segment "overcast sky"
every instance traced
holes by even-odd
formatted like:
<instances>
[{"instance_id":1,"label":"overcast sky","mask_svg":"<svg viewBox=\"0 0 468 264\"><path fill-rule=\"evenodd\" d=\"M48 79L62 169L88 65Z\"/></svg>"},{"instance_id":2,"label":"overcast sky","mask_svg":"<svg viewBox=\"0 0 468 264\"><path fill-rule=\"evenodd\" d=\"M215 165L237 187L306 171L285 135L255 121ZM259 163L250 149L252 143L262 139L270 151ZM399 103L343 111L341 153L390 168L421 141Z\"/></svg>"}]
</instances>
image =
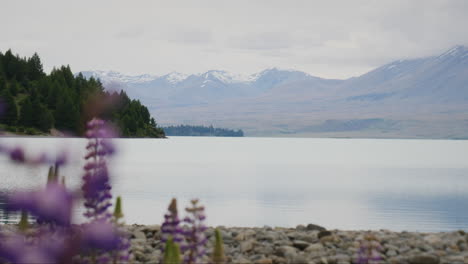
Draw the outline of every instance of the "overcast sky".
<instances>
[{"instance_id":1,"label":"overcast sky","mask_svg":"<svg viewBox=\"0 0 468 264\"><path fill-rule=\"evenodd\" d=\"M271 67L302 70L316 76L331 78L345 78L361 74L373 68L397 59L418 57L437 54L458 44L468 45L468 0L424 0L364 0L320 1L268 0L264 1L246 0L197 0L178 1L134 0L121 1L85 0L74 1L54 0L0 0L1 7L0 24L0 51L4 52L9 48L23 56L28 56L37 51L42 58L46 71L61 64L70 64L73 71L90 70L114 70L129 74L140 74L147 73L160 75L173 71L188 73L198 73L213 69L225 70L240 74L253 73Z\"/></svg>"}]
</instances>

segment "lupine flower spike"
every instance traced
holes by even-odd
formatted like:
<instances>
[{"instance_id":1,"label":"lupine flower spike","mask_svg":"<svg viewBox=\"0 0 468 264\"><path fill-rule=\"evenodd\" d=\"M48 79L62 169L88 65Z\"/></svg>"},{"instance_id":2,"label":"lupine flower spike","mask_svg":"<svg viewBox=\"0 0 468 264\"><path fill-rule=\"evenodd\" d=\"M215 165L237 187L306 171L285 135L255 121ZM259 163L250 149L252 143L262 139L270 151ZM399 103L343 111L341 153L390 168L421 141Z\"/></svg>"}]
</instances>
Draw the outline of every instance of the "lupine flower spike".
<instances>
[{"instance_id":1,"label":"lupine flower spike","mask_svg":"<svg viewBox=\"0 0 468 264\"><path fill-rule=\"evenodd\" d=\"M123 216L121 201L121 197L119 195L116 199L116 204L114 209L114 213L113 215L116 223L119 219L123 218L124 214Z\"/></svg>"},{"instance_id":2,"label":"lupine flower spike","mask_svg":"<svg viewBox=\"0 0 468 264\"><path fill-rule=\"evenodd\" d=\"M110 191L111 187L109 181L109 176L106 161L106 155L110 155L114 153L114 148L107 138L113 135L112 133L106 125L104 121L99 119L93 119L87 124L88 130L85 135L89 138L89 142L87 146L88 152L85 158L87 162L84 168L86 172L83 177L84 183L82 189L85 202L86 211L84 215L89 218L95 220L105 219L109 220L111 215L108 211L108 209L111 205L110 199L112 198Z\"/></svg>"},{"instance_id":3,"label":"lupine flower spike","mask_svg":"<svg viewBox=\"0 0 468 264\"><path fill-rule=\"evenodd\" d=\"M172 237L169 237L167 241L166 241L163 259L163 264L180 264L181 260L180 253L180 249L178 244L173 241Z\"/></svg>"},{"instance_id":4,"label":"lupine flower spike","mask_svg":"<svg viewBox=\"0 0 468 264\"><path fill-rule=\"evenodd\" d=\"M224 247L221 233L219 229L217 227L215 230L215 240L212 259L213 264L223 264L226 262L226 258L224 252Z\"/></svg>"},{"instance_id":5,"label":"lupine flower spike","mask_svg":"<svg viewBox=\"0 0 468 264\"><path fill-rule=\"evenodd\" d=\"M366 235L363 240L360 241L360 247L358 253L358 255L357 264L380 264L382 260L380 253L382 249L382 247L375 236L370 235Z\"/></svg>"},{"instance_id":6,"label":"lupine flower spike","mask_svg":"<svg viewBox=\"0 0 468 264\"><path fill-rule=\"evenodd\" d=\"M203 223L206 218L204 212L204 207L198 205L198 199L191 200L192 206L186 209L186 212L190 215L186 217L185 216L184 221L187 225L184 231L185 241L187 243L182 246L185 255L184 259L184 263L189 264L194 264L203 262L203 258L206 254L206 247L207 239L205 235L206 227Z\"/></svg>"},{"instance_id":7,"label":"lupine flower spike","mask_svg":"<svg viewBox=\"0 0 468 264\"><path fill-rule=\"evenodd\" d=\"M180 243L183 241L183 237L182 233L183 231L180 226L180 221L178 215L177 205L177 201L174 197L171 202L168 208L168 212L164 215L164 221L161 227L162 237L161 239L163 243L167 241L168 241L169 237L173 237L172 238L175 243Z\"/></svg>"},{"instance_id":8,"label":"lupine flower spike","mask_svg":"<svg viewBox=\"0 0 468 264\"><path fill-rule=\"evenodd\" d=\"M18 224L18 229L23 232L27 230L29 228L28 215L28 214L25 210L21 211L21 216L20 220Z\"/></svg>"},{"instance_id":9,"label":"lupine flower spike","mask_svg":"<svg viewBox=\"0 0 468 264\"><path fill-rule=\"evenodd\" d=\"M129 237L128 231L125 230L125 224L123 220L124 215L122 209L122 203L121 198L119 195L116 199L116 201L113 216L114 223L117 225L117 230L121 238L118 246L117 251L112 254L113 263L124 263L128 262L129 258L129 250L130 246Z\"/></svg>"}]
</instances>

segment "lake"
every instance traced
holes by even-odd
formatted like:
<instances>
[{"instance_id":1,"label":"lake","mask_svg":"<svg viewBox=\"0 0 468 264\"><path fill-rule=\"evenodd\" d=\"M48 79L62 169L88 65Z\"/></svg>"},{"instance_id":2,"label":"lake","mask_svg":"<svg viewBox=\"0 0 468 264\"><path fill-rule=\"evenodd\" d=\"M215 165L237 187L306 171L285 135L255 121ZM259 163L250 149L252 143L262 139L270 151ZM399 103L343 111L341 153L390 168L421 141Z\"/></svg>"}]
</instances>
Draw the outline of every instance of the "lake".
<instances>
[{"instance_id":1,"label":"lake","mask_svg":"<svg viewBox=\"0 0 468 264\"><path fill-rule=\"evenodd\" d=\"M208 225L243 226L276 226L293 227L299 224L315 223L330 229L383 229L417 231L442 231L468 229L468 140L431 140L260 138L172 137L168 139L117 139L118 154L110 161L110 170L112 174L113 194L122 196L126 223L160 224L168 204L173 197L178 198L180 211L188 204L190 199L197 197L206 208ZM30 138L2 138L0 143L9 146L22 145L34 152L69 150L71 163L60 171L66 176L67 187L77 188L81 180L85 139ZM0 192L44 186L48 167L24 167L13 164L4 157L0 157ZM0 214L2 222L15 221L16 215ZM80 214L81 209L77 208L76 221L82 221Z\"/></svg>"}]
</instances>

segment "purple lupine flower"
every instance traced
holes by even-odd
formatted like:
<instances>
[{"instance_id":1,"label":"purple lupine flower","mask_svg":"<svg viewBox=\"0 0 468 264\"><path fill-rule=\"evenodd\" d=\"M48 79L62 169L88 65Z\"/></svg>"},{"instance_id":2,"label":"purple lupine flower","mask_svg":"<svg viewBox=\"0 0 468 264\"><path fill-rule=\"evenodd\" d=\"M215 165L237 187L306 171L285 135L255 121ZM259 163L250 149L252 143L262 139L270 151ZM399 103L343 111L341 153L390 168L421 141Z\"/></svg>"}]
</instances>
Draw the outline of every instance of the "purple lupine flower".
<instances>
[{"instance_id":1,"label":"purple lupine flower","mask_svg":"<svg viewBox=\"0 0 468 264\"><path fill-rule=\"evenodd\" d=\"M104 219L99 220L86 224L82 225L82 229L81 240L83 249L95 249L108 251L113 250L118 248L121 239L114 225Z\"/></svg>"},{"instance_id":2,"label":"purple lupine flower","mask_svg":"<svg viewBox=\"0 0 468 264\"><path fill-rule=\"evenodd\" d=\"M383 249L378 241L374 236L369 235L365 237L365 239L360 241L360 246L358 251L357 264L377 264L381 263L382 259L380 253L380 251Z\"/></svg>"},{"instance_id":3,"label":"purple lupine flower","mask_svg":"<svg viewBox=\"0 0 468 264\"><path fill-rule=\"evenodd\" d=\"M65 232L60 232L58 231L53 233L49 231L47 232L43 232L32 238L17 234L4 235L0 238L2 242L0 245L0 259L14 263L59 263L66 259L64 258L69 244L69 235Z\"/></svg>"},{"instance_id":4,"label":"purple lupine flower","mask_svg":"<svg viewBox=\"0 0 468 264\"><path fill-rule=\"evenodd\" d=\"M173 241L179 243L183 241L182 231L183 232L182 228L180 226L180 221L178 216L177 205L177 201L174 197L171 202L168 208L168 212L164 215L164 221L161 227L162 236L161 237L162 242L164 243L170 238L168 237L172 237Z\"/></svg>"},{"instance_id":5,"label":"purple lupine flower","mask_svg":"<svg viewBox=\"0 0 468 264\"><path fill-rule=\"evenodd\" d=\"M22 163L28 165L52 165L59 166L64 165L67 161L67 156L65 152L61 152L60 154L55 157L48 155L45 153L41 153L35 156L31 155L26 155L25 150L19 146L11 148L4 146L0 146L0 153L3 153L9 157L13 161L17 163Z\"/></svg>"},{"instance_id":6,"label":"purple lupine flower","mask_svg":"<svg viewBox=\"0 0 468 264\"><path fill-rule=\"evenodd\" d=\"M203 206L198 206L198 198L191 201L192 207L186 208L186 212L190 215L183 220L187 225L183 232L185 239L185 244L183 244L181 248L184 253L186 252L184 259L184 263L191 264L200 263L202 259L206 254L206 244L208 240L204 232L205 232L207 228L203 223L205 219L204 208Z\"/></svg>"},{"instance_id":7,"label":"purple lupine flower","mask_svg":"<svg viewBox=\"0 0 468 264\"><path fill-rule=\"evenodd\" d=\"M85 171L85 175L83 177L84 182L82 188L85 203L86 211L84 215L95 220L104 219L102 218L109 219L111 216L107 209L111 206L111 200L112 196L110 192L111 187L109 181L109 175L105 156L113 154L115 150L108 138L116 135L112 130L103 120L97 119L93 119L88 122L86 136L90 139L87 148L88 152L85 157L87 161L84 167Z\"/></svg>"},{"instance_id":8,"label":"purple lupine flower","mask_svg":"<svg viewBox=\"0 0 468 264\"><path fill-rule=\"evenodd\" d=\"M7 197L7 210L25 210L36 216L39 222L51 222L66 226L70 224L73 204L73 196L62 184L54 183L49 183L43 190L24 192L15 192Z\"/></svg>"}]
</instances>

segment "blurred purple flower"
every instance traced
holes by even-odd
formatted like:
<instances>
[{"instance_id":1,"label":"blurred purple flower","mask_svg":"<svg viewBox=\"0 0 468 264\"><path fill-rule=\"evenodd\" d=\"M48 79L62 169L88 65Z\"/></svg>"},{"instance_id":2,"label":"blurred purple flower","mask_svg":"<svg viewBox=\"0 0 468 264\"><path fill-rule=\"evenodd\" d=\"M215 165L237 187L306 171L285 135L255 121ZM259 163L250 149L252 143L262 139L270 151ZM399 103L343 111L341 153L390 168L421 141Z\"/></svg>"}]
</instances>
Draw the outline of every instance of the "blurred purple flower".
<instances>
[{"instance_id":1,"label":"blurred purple flower","mask_svg":"<svg viewBox=\"0 0 468 264\"><path fill-rule=\"evenodd\" d=\"M37 217L38 221L53 222L62 225L70 225L73 201L73 196L63 185L56 183L50 183L43 189L38 191L20 192L15 192L7 197L7 210L24 210L29 212Z\"/></svg>"},{"instance_id":2,"label":"blurred purple flower","mask_svg":"<svg viewBox=\"0 0 468 264\"><path fill-rule=\"evenodd\" d=\"M202 259L206 254L206 244L208 240L205 234L207 228L203 223L205 219L204 208L203 206L198 206L198 199L191 200L192 206L186 209L186 212L190 215L186 217L185 216L184 221L187 225L183 232L185 238L185 242L181 248L183 252L188 252L184 258L184 263L191 264L200 263Z\"/></svg>"},{"instance_id":3,"label":"blurred purple flower","mask_svg":"<svg viewBox=\"0 0 468 264\"><path fill-rule=\"evenodd\" d=\"M382 249L381 245L375 237L371 235L367 235L364 239L360 241L360 246L358 252L357 264L377 264L381 263L382 259L380 253Z\"/></svg>"},{"instance_id":4,"label":"blurred purple flower","mask_svg":"<svg viewBox=\"0 0 468 264\"><path fill-rule=\"evenodd\" d=\"M177 205L177 201L174 197L171 202L168 208L168 212L164 215L164 221L161 227L162 236L161 237L162 242L164 243L170 238L168 237L172 237L173 241L179 243L183 241L183 237L182 235L183 231L181 227L180 226L180 221L178 216Z\"/></svg>"},{"instance_id":5,"label":"blurred purple flower","mask_svg":"<svg viewBox=\"0 0 468 264\"><path fill-rule=\"evenodd\" d=\"M64 258L68 243L68 236L64 236L62 232L56 232L54 233L49 232L40 234L32 239L31 238L16 234L0 237L2 243L0 243L0 259L13 263L58 263Z\"/></svg>"},{"instance_id":6,"label":"blurred purple flower","mask_svg":"<svg viewBox=\"0 0 468 264\"><path fill-rule=\"evenodd\" d=\"M0 152L6 154L12 161L29 165L50 165L61 166L67 163L67 156L65 152L61 152L60 154L55 157L50 156L45 153L38 154L37 156L27 156L23 148L17 147L9 148L5 146L0 146Z\"/></svg>"},{"instance_id":7,"label":"blurred purple flower","mask_svg":"<svg viewBox=\"0 0 468 264\"><path fill-rule=\"evenodd\" d=\"M86 250L87 249L97 249L107 251L116 250L120 244L121 239L117 231L117 230L113 224L104 220L98 220L91 223L85 224L82 227L82 248Z\"/></svg>"}]
</instances>

